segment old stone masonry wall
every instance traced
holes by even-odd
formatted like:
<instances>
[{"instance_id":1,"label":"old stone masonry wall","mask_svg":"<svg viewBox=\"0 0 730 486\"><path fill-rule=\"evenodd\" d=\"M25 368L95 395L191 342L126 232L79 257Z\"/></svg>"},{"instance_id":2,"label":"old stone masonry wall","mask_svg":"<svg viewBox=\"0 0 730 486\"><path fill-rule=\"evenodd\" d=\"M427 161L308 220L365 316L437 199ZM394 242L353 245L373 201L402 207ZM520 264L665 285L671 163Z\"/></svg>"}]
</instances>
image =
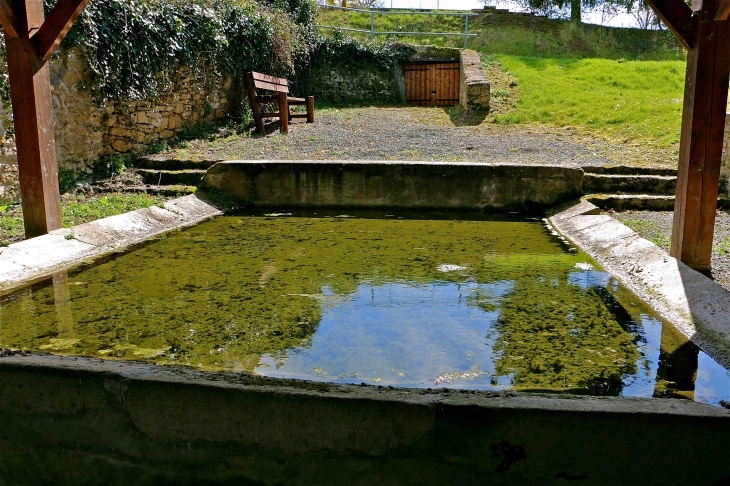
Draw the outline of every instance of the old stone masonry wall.
<instances>
[{"instance_id":1,"label":"old stone masonry wall","mask_svg":"<svg viewBox=\"0 0 730 486\"><path fill-rule=\"evenodd\" d=\"M405 101L404 84L401 88L403 74L402 66L393 70L369 69L362 69L336 64L326 64L311 71L299 77L293 88L296 94L300 96L310 95L318 99L339 103L344 102L380 101L382 102Z\"/></svg>"},{"instance_id":2,"label":"old stone masonry wall","mask_svg":"<svg viewBox=\"0 0 730 486\"><path fill-rule=\"evenodd\" d=\"M209 79L202 85L194 80L187 68L181 67L173 76L170 90L160 93L156 97L140 101L111 102L100 105L95 103L91 94L82 87L88 83L85 59L78 49L70 49L50 63L57 155L60 168L81 172L88 171L100 157L133 151L144 152L150 145L173 137L186 126L223 117L236 109L231 79ZM15 143L12 133L12 110L9 100L0 99L0 200L17 200L19 196Z\"/></svg>"}]
</instances>

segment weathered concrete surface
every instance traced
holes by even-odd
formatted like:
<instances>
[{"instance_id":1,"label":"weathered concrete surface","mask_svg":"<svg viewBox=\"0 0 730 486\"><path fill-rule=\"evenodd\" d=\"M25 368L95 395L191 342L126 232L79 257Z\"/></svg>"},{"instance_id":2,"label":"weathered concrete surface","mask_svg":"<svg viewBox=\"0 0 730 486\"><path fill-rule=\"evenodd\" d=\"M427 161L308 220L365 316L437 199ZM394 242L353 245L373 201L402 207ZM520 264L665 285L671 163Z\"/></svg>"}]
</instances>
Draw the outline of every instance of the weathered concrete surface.
<instances>
[{"instance_id":1,"label":"weathered concrete surface","mask_svg":"<svg viewBox=\"0 0 730 486\"><path fill-rule=\"evenodd\" d=\"M220 210L193 194L164 203L164 209L156 206L142 209L65 229L56 230L47 235L22 241L0 249L0 292L49 275L81 263L144 241L159 234L193 225L217 215L222 214Z\"/></svg>"},{"instance_id":2,"label":"weathered concrete surface","mask_svg":"<svg viewBox=\"0 0 730 486\"><path fill-rule=\"evenodd\" d=\"M435 484L560 484L581 478L581 484L714 484L730 477L730 449L726 448L730 427L730 411L687 401L575 397L570 399L480 392L353 386L264 378L243 374L213 374L186 369L125 362L54 356L18 356L0 358L0 479L3 485L164 484Z\"/></svg>"},{"instance_id":3,"label":"weathered concrete surface","mask_svg":"<svg viewBox=\"0 0 730 486\"><path fill-rule=\"evenodd\" d=\"M704 351L725 367L730 367L730 293L707 277L669 256L664 250L644 239L624 225L607 215L595 214L596 206L586 201L582 202L552 217L550 221L558 231L574 242L640 298L647 302L659 315L673 324Z\"/></svg>"},{"instance_id":4,"label":"weathered concrete surface","mask_svg":"<svg viewBox=\"0 0 730 486\"><path fill-rule=\"evenodd\" d=\"M580 195L583 172L578 166L526 166L522 165L387 161L309 161L239 160L219 163L209 169L203 181L203 186L232 194L250 206L277 207L315 206L326 207L458 208L463 209L523 210L535 207L547 207Z\"/></svg>"},{"instance_id":5,"label":"weathered concrete surface","mask_svg":"<svg viewBox=\"0 0 730 486\"><path fill-rule=\"evenodd\" d=\"M490 106L490 84L483 70L479 53L472 50L465 49L460 51L460 88L459 93L460 105L466 110L488 110Z\"/></svg>"}]
</instances>

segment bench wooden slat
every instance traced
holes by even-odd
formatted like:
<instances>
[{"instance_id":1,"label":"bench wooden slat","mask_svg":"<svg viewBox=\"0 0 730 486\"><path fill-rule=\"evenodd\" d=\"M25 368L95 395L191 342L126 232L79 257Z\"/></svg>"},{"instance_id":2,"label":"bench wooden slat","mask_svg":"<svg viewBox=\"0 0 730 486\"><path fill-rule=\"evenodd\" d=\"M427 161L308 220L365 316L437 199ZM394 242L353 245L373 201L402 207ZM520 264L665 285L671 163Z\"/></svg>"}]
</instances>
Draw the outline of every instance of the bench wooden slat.
<instances>
[{"instance_id":1,"label":"bench wooden slat","mask_svg":"<svg viewBox=\"0 0 730 486\"><path fill-rule=\"evenodd\" d=\"M255 72L252 72L252 76L254 80L268 82L268 83L277 84L281 85L288 86L288 81L282 78L278 78L273 76Z\"/></svg>"},{"instance_id":2,"label":"bench wooden slat","mask_svg":"<svg viewBox=\"0 0 730 486\"><path fill-rule=\"evenodd\" d=\"M288 86L286 86L260 81L255 81L254 84L257 89L263 89L276 92L283 93L289 93Z\"/></svg>"}]
</instances>

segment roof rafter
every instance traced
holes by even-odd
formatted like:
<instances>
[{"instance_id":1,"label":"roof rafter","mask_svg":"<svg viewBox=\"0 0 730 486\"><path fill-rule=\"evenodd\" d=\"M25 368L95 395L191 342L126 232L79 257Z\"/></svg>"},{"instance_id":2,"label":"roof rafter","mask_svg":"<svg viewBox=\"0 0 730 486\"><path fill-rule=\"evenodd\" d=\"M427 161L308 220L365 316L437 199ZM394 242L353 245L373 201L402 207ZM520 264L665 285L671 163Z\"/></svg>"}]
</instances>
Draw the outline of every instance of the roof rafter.
<instances>
[{"instance_id":1,"label":"roof rafter","mask_svg":"<svg viewBox=\"0 0 730 486\"><path fill-rule=\"evenodd\" d=\"M720 0L719 3L717 12L715 20L727 20L730 15L730 0Z\"/></svg>"},{"instance_id":2,"label":"roof rafter","mask_svg":"<svg viewBox=\"0 0 730 486\"><path fill-rule=\"evenodd\" d=\"M16 21L14 13L11 5L9 0L0 0L0 22L2 25L6 35L12 38L18 38L18 29L16 25Z\"/></svg>"},{"instance_id":3,"label":"roof rafter","mask_svg":"<svg viewBox=\"0 0 730 486\"><path fill-rule=\"evenodd\" d=\"M646 0L647 4L653 9L656 14L678 38L685 48L690 49L693 47L697 28L697 18L693 16L693 12L691 8L685 4L683 0Z\"/></svg>"},{"instance_id":4,"label":"roof rafter","mask_svg":"<svg viewBox=\"0 0 730 486\"><path fill-rule=\"evenodd\" d=\"M36 47L39 58L43 61L47 61L58 47L88 2L90 0L58 0L50 13L36 33L32 37ZM0 0L0 2L4 2L8 0Z\"/></svg>"}]
</instances>

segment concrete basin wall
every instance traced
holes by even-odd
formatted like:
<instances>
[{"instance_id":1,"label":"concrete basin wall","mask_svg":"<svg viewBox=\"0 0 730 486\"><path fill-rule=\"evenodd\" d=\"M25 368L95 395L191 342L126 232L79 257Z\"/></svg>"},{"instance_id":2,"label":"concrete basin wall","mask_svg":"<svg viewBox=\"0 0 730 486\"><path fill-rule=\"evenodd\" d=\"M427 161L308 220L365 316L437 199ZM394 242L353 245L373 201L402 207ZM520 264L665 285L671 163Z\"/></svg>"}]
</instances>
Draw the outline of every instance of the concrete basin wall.
<instances>
[{"instance_id":1,"label":"concrete basin wall","mask_svg":"<svg viewBox=\"0 0 730 486\"><path fill-rule=\"evenodd\" d=\"M582 484L714 484L730 478L730 452L726 443L730 428L730 411L687 401L669 400L594 398L556 398L482 392L407 389L308 382L257 377L245 374L205 373L183 368L81 358L36 355L0 357L0 483L4 485L163 484L387 484L398 485L495 484L560 484L577 479Z\"/></svg>"},{"instance_id":2,"label":"concrete basin wall","mask_svg":"<svg viewBox=\"0 0 730 486\"><path fill-rule=\"evenodd\" d=\"M470 209L520 210L551 206L582 195L583 170L578 167L532 166L504 164L486 164L386 161L227 161L209 168L203 182L204 187L216 189L234 195L250 206L269 207L377 207L438 209L443 208Z\"/></svg>"}]
</instances>

